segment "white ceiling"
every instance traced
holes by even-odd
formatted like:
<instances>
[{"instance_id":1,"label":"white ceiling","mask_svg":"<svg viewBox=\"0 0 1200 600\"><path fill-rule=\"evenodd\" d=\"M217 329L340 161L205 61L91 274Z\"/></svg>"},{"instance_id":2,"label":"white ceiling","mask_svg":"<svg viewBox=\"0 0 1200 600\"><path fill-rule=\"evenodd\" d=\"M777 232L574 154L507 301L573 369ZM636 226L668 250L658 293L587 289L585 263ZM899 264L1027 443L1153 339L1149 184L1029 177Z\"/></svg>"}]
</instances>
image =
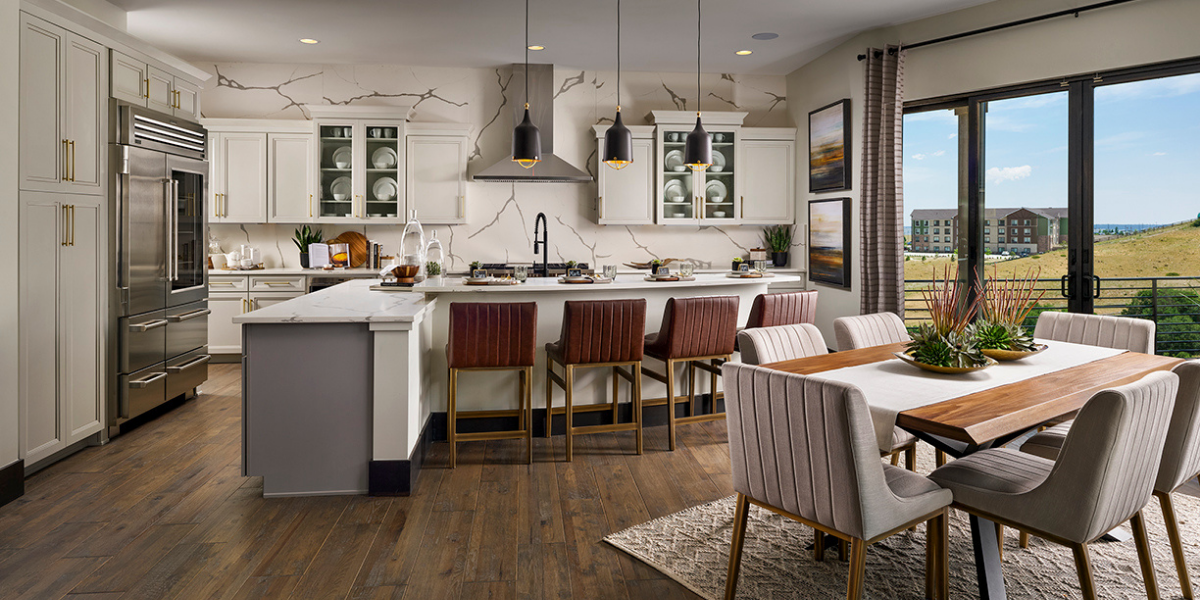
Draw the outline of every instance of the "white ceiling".
<instances>
[{"instance_id":1,"label":"white ceiling","mask_svg":"<svg viewBox=\"0 0 1200 600\"><path fill-rule=\"evenodd\" d=\"M402 64L427 66L482 67L518 62L523 59L523 2L512 0L108 0L128 12L128 32L172 54L196 63L235 62L353 64ZM905 22L981 4L990 0L710 0L704 4L704 72L787 74L802 65L818 49L868 29ZM613 69L615 58L615 0L531 0L531 43L546 45L547 51L531 52L530 61L591 69ZM623 3L623 68L638 71L686 72L695 68L695 3L689 0L636 0ZM773 31L781 37L771 41L756 41L750 35ZM298 38L318 38L319 45L300 45ZM740 48L754 51L750 57L733 55Z\"/></svg>"}]
</instances>

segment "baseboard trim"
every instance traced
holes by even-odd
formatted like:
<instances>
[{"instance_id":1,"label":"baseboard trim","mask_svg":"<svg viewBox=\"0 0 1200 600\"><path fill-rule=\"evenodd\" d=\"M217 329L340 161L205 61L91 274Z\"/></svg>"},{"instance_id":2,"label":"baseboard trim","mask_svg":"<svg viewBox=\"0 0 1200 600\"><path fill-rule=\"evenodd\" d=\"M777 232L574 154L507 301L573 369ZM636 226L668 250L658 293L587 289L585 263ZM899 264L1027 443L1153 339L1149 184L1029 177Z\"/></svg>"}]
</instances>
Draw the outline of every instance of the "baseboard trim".
<instances>
[{"instance_id":1,"label":"baseboard trim","mask_svg":"<svg viewBox=\"0 0 1200 600\"><path fill-rule=\"evenodd\" d=\"M368 494L372 496L409 496L415 487L419 471L424 461L427 447L430 442L429 435L431 418L424 427L412 452L407 460L373 460L368 463Z\"/></svg>"},{"instance_id":2,"label":"baseboard trim","mask_svg":"<svg viewBox=\"0 0 1200 600\"><path fill-rule=\"evenodd\" d=\"M24 485L25 475L24 460L20 459L4 468L0 468L0 506L3 506L15 500L24 494Z\"/></svg>"}]
</instances>

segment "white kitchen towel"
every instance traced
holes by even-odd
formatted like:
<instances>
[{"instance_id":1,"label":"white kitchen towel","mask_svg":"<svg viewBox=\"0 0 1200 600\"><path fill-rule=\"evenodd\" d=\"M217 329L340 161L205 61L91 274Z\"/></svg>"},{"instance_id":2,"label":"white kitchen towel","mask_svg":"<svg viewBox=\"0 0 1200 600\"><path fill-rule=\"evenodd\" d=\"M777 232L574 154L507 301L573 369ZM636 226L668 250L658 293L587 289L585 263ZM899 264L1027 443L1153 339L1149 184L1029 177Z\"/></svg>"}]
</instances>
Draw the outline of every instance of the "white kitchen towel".
<instances>
[{"instance_id":1,"label":"white kitchen towel","mask_svg":"<svg viewBox=\"0 0 1200 600\"><path fill-rule=\"evenodd\" d=\"M1044 352L1018 361L1001 362L984 370L958 375L941 374L925 371L896 359L822 372L811 377L853 384L862 390L871 411L880 451L891 451L892 435L898 413L908 410L930 405L1061 370L1122 354L1125 350L1099 347L1046 340L1035 340L1048 346Z\"/></svg>"}]
</instances>

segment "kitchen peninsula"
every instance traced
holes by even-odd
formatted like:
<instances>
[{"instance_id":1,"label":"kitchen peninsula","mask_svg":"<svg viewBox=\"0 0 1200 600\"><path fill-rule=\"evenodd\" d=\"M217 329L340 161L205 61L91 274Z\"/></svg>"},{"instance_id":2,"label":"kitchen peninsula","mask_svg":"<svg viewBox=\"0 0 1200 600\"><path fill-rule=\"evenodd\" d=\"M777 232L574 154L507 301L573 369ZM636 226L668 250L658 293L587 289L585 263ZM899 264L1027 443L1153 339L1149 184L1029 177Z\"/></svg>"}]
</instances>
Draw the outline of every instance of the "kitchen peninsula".
<instances>
[{"instance_id":1,"label":"kitchen peninsula","mask_svg":"<svg viewBox=\"0 0 1200 600\"><path fill-rule=\"evenodd\" d=\"M648 330L657 330L667 298L733 294L739 297L739 321L744 323L754 297L772 288L803 288L804 276L780 274L767 278L731 278L723 274L696 274L694 281L648 282L641 273L623 273L609 284L565 285L552 278L533 278L516 286L466 286L457 277L419 283L410 291L372 291L378 280L355 280L234 318L243 326L243 470L246 475L263 476L265 496L340 494L408 494L422 460L424 443L444 439L447 372L445 350L450 302L538 302L538 356L533 385L535 431L541 429L545 413L544 344L559 338L564 300L646 298ZM517 387L515 373L480 373L460 380L459 405L463 411L502 411L516 408L510 394L494 392ZM606 402L608 385L598 372L578 379L577 405ZM647 378L644 394L647 399L665 397L665 387Z\"/></svg>"}]
</instances>

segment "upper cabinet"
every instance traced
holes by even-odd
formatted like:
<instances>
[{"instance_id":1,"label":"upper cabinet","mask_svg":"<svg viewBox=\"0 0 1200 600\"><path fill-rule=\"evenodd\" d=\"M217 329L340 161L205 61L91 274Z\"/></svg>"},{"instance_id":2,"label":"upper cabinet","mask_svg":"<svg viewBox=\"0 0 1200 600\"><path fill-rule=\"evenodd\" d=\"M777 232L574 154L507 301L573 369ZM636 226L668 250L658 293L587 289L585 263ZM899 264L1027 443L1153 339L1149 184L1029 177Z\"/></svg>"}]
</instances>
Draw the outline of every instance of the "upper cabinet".
<instances>
[{"instance_id":1,"label":"upper cabinet","mask_svg":"<svg viewBox=\"0 0 1200 600\"><path fill-rule=\"evenodd\" d=\"M267 157L268 167L267 190L267 221L274 223L308 223L315 217L315 203L312 172L315 154L312 130L304 132L276 133L267 133Z\"/></svg>"},{"instance_id":2,"label":"upper cabinet","mask_svg":"<svg viewBox=\"0 0 1200 600\"><path fill-rule=\"evenodd\" d=\"M740 112L707 112L703 114L705 130L709 133L713 148L713 164L706 170L693 172L683 164L686 138L695 126L695 113L683 111L653 111L649 119L657 125L657 154L659 161L656 190L658 194L657 211L658 223L666 225L737 224L739 211L738 194L742 178L738 172L742 130L741 125L746 113Z\"/></svg>"},{"instance_id":3,"label":"upper cabinet","mask_svg":"<svg viewBox=\"0 0 1200 600\"><path fill-rule=\"evenodd\" d=\"M211 177L209 209L209 221L213 223L306 223L314 220L316 208L312 178L315 145L311 126L308 122L265 120L228 119L207 119L202 123L209 131L210 148L209 157Z\"/></svg>"},{"instance_id":4,"label":"upper cabinet","mask_svg":"<svg viewBox=\"0 0 1200 600\"><path fill-rule=\"evenodd\" d=\"M796 134L794 128L743 128L742 147L740 155L740 171L742 175L738 200L740 222L747 225L792 224L795 218L795 194Z\"/></svg>"},{"instance_id":5,"label":"upper cabinet","mask_svg":"<svg viewBox=\"0 0 1200 600\"><path fill-rule=\"evenodd\" d=\"M115 50L110 50L110 88L112 97L135 105L142 106L181 118L198 121L200 116L199 92L200 86L194 81L175 75Z\"/></svg>"},{"instance_id":6,"label":"upper cabinet","mask_svg":"<svg viewBox=\"0 0 1200 600\"><path fill-rule=\"evenodd\" d=\"M655 191L657 179L655 128L651 126L630 126L633 140L633 162L619 170L611 168L603 162L603 143L609 125L594 125L597 142L597 181L598 195L596 200L598 223L604 225L649 225L655 222Z\"/></svg>"},{"instance_id":7,"label":"upper cabinet","mask_svg":"<svg viewBox=\"0 0 1200 600\"><path fill-rule=\"evenodd\" d=\"M316 155L317 172L313 174L317 198L317 221L332 223L377 224L397 224L406 222L405 208L406 128L412 107L341 107L309 106L317 136Z\"/></svg>"},{"instance_id":8,"label":"upper cabinet","mask_svg":"<svg viewBox=\"0 0 1200 600\"><path fill-rule=\"evenodd\" d=\"M472 128L468 125L432 123L409 123L406 139L406 206L423 224L466 224L466 191L467 173L466 169L470 146L469 135Z\"/></svg>"},{"instance_id":9,"label":"upper cabinet","mask_svg":"<svg viewBox=\"0 0 1200 600\"><path fill-rule=\"evenodd\" d=\"M104 47L95 42L25 13L21 15L20 90L20 189L99 195L103 193L103 161L105 145L105 87L108 75Z\"/></svg>"},{"instance_id":10,"label":"upper cabinet","mask_svg":"<svg viewBox=\"0 0 1200 600\"><path fill-rule=\"evenodd\" d=\"M213 223L266 223L267 155L267 134L250 132L209 132L210 146L211 196L209 221Z\"/></svg>"}]
</instances>

